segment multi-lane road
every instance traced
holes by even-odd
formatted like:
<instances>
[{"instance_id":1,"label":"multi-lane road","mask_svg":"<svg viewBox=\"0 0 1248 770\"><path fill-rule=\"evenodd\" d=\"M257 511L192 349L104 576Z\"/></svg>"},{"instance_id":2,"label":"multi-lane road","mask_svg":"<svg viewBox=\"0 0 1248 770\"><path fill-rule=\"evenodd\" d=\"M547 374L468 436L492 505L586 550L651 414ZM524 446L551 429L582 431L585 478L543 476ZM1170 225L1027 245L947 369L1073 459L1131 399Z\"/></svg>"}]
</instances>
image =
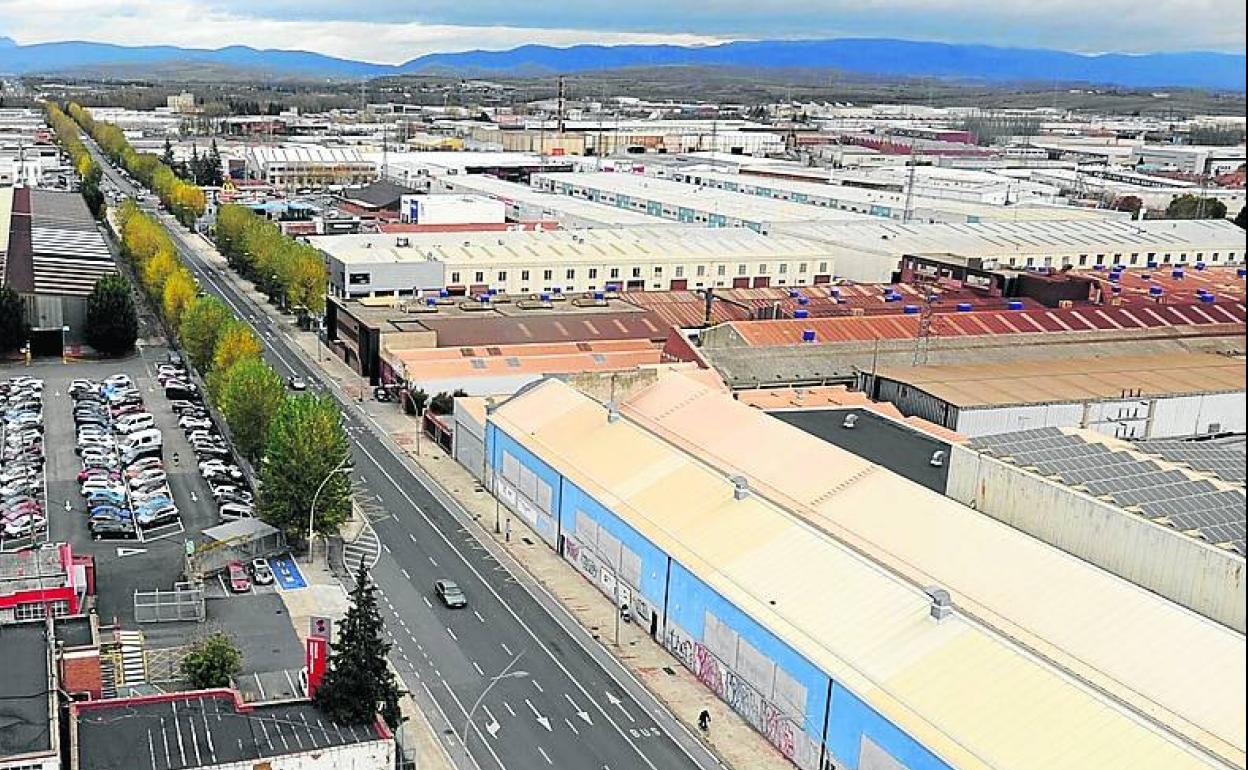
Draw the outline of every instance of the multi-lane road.
<instances>
[{"instance_id":1,"label":"multi-lane road","mask_svg":"<svg viewBox=\"0 0 1248 770\"><path fill-rule=\"evenodd\" d=\"M252 299L234 286L217 265L204 259L187 233L166 215L160 215L183 258L207 291L221 298L265 340L265 358L283 375L300 375L340 401L353 445L355 481L373 497L370 506L381 511L372 524L382 546L373 573L393 644L392 659L406 686L427 714L459 768L523 770L677 770L719 767L714 757L579 625L487 537L479 538L464 511L405 457L362 407L336 388ZM434 580L452 579L465 589L470 606L457 610L444 609L431 592ZM108 179L125 194L136 191L100 157Z\"/></svg>"}]
</instances>

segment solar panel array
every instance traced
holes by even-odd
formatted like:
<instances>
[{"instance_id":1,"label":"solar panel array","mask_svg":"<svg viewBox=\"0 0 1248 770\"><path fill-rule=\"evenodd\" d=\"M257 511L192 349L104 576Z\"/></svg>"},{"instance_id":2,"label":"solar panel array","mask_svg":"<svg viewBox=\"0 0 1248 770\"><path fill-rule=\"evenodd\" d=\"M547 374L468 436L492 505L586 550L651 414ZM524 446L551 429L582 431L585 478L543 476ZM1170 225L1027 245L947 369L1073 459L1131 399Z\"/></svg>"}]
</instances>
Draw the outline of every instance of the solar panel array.
<instances>
[{"instance_id":1,"label":"solar panel array","mask_svg":"<svg viewBox=\"0 0 1248 770\"><path fill-rule=\"evenodd\" d=\"M1245 493L1242 489L1225 489L1211 480L1193 479L1189 474L1142 458L1135 452L1113 449L1104 444L1088 442L1078 435L1067 435L1057 428L1040 428L1019 432L981 436L968 443L970 448L990 454L1140 513L1150 519L1245 555L1246 534ZM1136 443L1137 452L1158 456L1171 463L1182 464L1225 481L1244 483L1244 444L1212 443L1195 450L1192 442L1157 440ZM1230 470L1233 456L1238 458L1236 472Z\"/></svg>"},{"instance_id":2,"label":"solar panel array","mask_svg":"<svg viewBox=\"0 0 1248 770\"><path fill-rule=\"evenodd\" d=\"M1137 451L1160 457L1170 462L1186 465L1196 470L1214 475L1226 481L1241 485L1245 485L1245 464L1246 460L1245 445L1241 442L1229 443L1210 441L1149 440L1134 443Z\"/></svg>"}]
</instances>

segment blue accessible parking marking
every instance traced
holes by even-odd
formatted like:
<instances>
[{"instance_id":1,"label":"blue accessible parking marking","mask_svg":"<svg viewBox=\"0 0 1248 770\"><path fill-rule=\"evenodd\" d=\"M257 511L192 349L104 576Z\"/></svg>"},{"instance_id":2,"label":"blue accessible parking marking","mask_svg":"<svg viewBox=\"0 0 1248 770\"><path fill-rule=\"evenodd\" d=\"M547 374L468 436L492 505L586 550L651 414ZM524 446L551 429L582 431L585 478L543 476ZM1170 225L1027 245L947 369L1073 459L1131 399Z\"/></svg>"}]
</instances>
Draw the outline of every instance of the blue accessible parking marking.
<instances>
[{"instance_id":1,"label":"blue accessible parking marking","mask_svg":"<svg viewBox=\"0 0 1248 770\"><path fill-rule=\"evenodd\" d=\"M273 557L268 560L278 585L283 590L293 590L307 587L307 582L290 554L279 557Z\"/></svg>"}]
</instances>

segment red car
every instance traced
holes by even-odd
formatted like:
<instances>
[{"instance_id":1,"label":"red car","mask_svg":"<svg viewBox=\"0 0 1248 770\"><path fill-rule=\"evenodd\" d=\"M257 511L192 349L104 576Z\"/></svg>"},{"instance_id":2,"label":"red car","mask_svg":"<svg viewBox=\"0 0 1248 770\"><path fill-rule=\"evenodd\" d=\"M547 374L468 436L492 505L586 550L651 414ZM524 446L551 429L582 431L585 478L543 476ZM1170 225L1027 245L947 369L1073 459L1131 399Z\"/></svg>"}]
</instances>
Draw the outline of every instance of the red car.
<instances>
[{"instance_id":1,"label":"red car","mask_svg":"<svg viewBox=\"0 0 1248 770\"><path fill-rule=\"evenodd\" d=\"M248 593L251 589L251 580L246 571L243 564L239 561L230 561L227 566L227 571L230 590L235 593Z\"/></svg>"}]
</instances>

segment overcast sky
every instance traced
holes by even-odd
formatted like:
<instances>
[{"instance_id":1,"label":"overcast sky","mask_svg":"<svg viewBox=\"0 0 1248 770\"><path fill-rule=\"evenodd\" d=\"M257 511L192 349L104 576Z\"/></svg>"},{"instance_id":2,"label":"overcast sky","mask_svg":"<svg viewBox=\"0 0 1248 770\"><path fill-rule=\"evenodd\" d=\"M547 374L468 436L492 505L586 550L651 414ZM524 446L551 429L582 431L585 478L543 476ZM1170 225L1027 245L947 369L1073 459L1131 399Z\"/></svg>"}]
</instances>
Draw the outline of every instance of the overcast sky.
<instances>
[{"instance_id":1,"label":"overcast sky","mask_svg":"<svg viewBox=\"0 0 1248 770\"><path fill-rule=\"evenodd\" d=\"M266 48L300 49L371 62L398 63L429 52L507 48L527 43L561 44L630 42L711 43L734 39L852 37L887 37L1092 52L1117 51L1211 50L1245 52L1245 4L1240 0L855 0L528 0L129 0L0 0L0 32L23 44L74 39L133 45L164 44L212 48L237 44Z\"/></svg>"}]
</instances>

